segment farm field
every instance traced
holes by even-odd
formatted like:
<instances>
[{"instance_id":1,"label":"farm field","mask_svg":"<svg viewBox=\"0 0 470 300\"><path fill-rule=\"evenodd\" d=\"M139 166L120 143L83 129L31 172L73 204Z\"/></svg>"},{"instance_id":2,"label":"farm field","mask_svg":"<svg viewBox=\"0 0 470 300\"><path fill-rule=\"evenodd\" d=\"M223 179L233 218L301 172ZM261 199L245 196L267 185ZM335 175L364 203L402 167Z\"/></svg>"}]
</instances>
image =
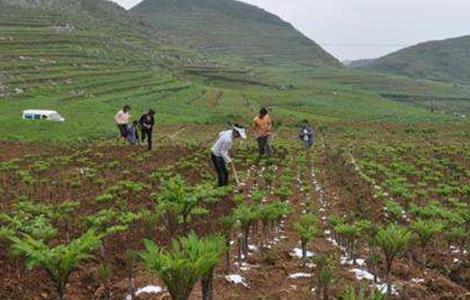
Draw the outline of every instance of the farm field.
<instances>
[{"instance_id":1,"label":"farm field","mask_svg":"<svg viewBox=\"0 0 470 300\"><path fill-rule=\"evenodd\" d=\"M230 0L170 0L148 0L129 11L108 0L0 0L0 300L84 300L231 299L450 300L470 300L470 83L464 80L444 81L388 74L366 69L349 69L288 23L262 9ZM230 169L230 186L217 189L209 150L218 133L236 123L248 125L248 141L236 141L231 153L241 184ZM117 129L113 117L125 105L131 105L131 122L150 109L156 110L153 151L116 141ZM273 120L273 157L260 160L250 126L261 107L266 107ZM57 110L66 120L62 122L22 120L23 109ZM308 153L299 142L298 131L303 119L313 126L315 145Z\"/></svg>"},{"instance_id":2,"label":"farm field","mask_svg":"<svg viewBox=\"0 0 470 300\"><path fill-rule=\"evenodd\" d=\"M468 133L457 126L450 128L439 125L390 125L356 124L352 126L339 124L316 127L316 144L312 153L306 153L298 143L295 131L285 127L276 130L274 141L275 153L272 159L258 161L253 140L237 144L233 155L242 185L225 190L214 189L212 172L206 144L214 139L219 127L211 125L162 127L157 149L146 153L131 147L118 146L108 141L78 148L62 146L38 147L24 143L17 155L2 154L0 166L2 199L0 261L2 266L0 295L5 299L58 299L54 281L40 264L30 271L26 269L24 255L12 256L11 249L23 249L11 235L31 235L30 247L39 244L57 249L86 233L98 236L99 243L89 252L94 255L82 260L71 274L65 289L65 299L127 299L131 287L136 287L137 299L159 299L169 296L161 277L152 275L141 259L129 251L143 252L145 237L170 250L171 241L194 230L200 237L217 234L225 238L230 250L218 258L214 273L213 291L214 299L324 299L325 295L338 300L351 286L380 294L390 288L390 299L467 299L469 295L469 190L470 186ZM198 282L190 295L190 299L200 299L202 291ZM2 149L18 150L18 143L2 141Z\"/></svg>"}]
</instances>

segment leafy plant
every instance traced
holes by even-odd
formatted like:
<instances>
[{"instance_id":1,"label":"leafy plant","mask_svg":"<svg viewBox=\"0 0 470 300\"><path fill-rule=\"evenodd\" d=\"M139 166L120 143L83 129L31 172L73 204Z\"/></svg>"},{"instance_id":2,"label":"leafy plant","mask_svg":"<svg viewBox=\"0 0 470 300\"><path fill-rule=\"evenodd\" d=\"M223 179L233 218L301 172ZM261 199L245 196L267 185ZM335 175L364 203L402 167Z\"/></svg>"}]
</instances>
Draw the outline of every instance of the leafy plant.
<instances>
[{"instance_id":1,"label":"leafy plant","mask_svg":"<svg viewBox=\"0 0 470 300\"><path fill-rule=\"evenodd\" d=\"M61 244L52 248L47 245L43 240L37 240L30 236L24 234L22 238L14 237L9 237L13 243L12 247L14 255L24 256L26 259L26 263L28 270L37 267L45 268L49 277L53 282L60 300L64 299L65 288L68 282L70 275L77 266L84 261L92 257L90 253L98 248L101 244L101 237L93 231L88 231L80 237L72 241L68 244Z\"/></svg>"},{"instance_id":2,"label":"leafy plant","mask_svg":"<svg viewBox=\"0 0 470 300\"><path fill-rule=\"evenodd\" d=\"M377 290L373 290L372 292L368 294L367 295L366 290L363 286L357 292L354 287L350 286L340 297L339 299L342 300L383 300L387 299L387 295L382 293L381 292Z\"/></svg>"},{"instance_id":3,"label":"leafy plant","mask_svg":"<svg viewBox=\"0 0 470 300\"><path fill-rule=\"evenodd\" d=\"M144 240L145 250L140 253L140 257L148 271L154 273L164 281L173 300L184 300L188 299L195 285L203 276L207 276L213 269L218 262L224 250L224 239L217 237L212 237L203 239L199 239L193 232L187 236L173 241L172 245L171 252L161 248L149 240Z\"/></svg>"},{"instance_id":4,"label":"leafy plant","mask_svg":"<svg viewBox=\"0 0 470 300\"><path fill-rule=\"evenodd\" d=\"M249 239L250 231L255 222L260 218L260 211L257 206L243 204L238 207L234 212L236 219L240 221L242 231L244 236L243 241L243 254L246 258L248 254L248 243Z\"/></svg>"},{"instance_id":5,"label":"leafy plant","mask_svg":"<svg viewBox=\"0 0 470 300\"><path fill-rule=\"evenodd\" d=\"M294 229L300 238L302 251L302 257L304 261L307 259L307 247L309 242L311 241L319 234L318 221L316 216L311 214L305 214L300 216L298 221L294 223Z\"/></svg>"},{"instance_id":6,"label":"leafy plant","mask_svg":"<svg viewBox=\"0 0 470 300\"><path fill-rule=\"evenodd\" d=\"M178 176L162 182L161 194L156 196L157 205L157 209L167 213L167 224L172 231L175 227L175 223L182 223L186 226L188 223L190 216L196 214L207 213L207 211L199 206L204 202L211 202L223 197L227 193L227 189L215 189L206 184L193 187L187 185L181 177Z\"/></svg>"},{"instance_id":7,"label":"leafy plant","mask_svg":"<svg viewBox=\"0 0 470 300\"><path fill-rule=\"evenodd\" d=\"M219 222L223 230L225 241L226 259L226 270L228 271L230 268L230 258L231 238L233 229L237 221L236 216L232 214L221 218Z\"/></svg>"},{"instance_id":8,"label":"leafy plant","mask_svg":"<svg viewBox=\"0 0 470 300\"><path fill-rule=\"evenodd\" d=\"M420 242L422 258L422 264L426 266L426 247L432 238L442 232L445 227L443 223L435 221L427 220L418 220L412 222L410 226L411 230L418 236Z\"/></svg>"},{"instance_id":9,"label":"leafy plant","mask_svg":"<svg viewBox=\"0 0 470 300\"><path fill-rule=\"evenodd\" d=\"M333 264L333 261L331 257L325 255L313 256L313 261L317 266L316 270L316 274L315 279L316 277L317 293L317 298L325 300L329 300L329 288L335 281L332 268Z\"/></svg>"},{"instance_id":10,"label":"leafy plant","mask_svg":"<svg viewBox=\"0 0 470 300\"><path fill-rule=\"evenodd\" d=\"M386 227L380 228L376 235L376 240L377 244L382 250L384 254L385 258L385 264L387 277L389 277L392 268L392 264L395 258L406 251L408 248L412 239L412 234L407 229L394 224L390 224ZM391 288L390 277L389 279L387 291L391 294Z\"/></svg>"},{"instance_id":11,"label":"leafy plant","mask_svg":"<svg viewBox=\"0 0 470 300\"><path fill-rule=\"evenodd\" d=\"M358 228L353 224L348 224L343 223L336 225L334 229L337 234L342 237L343 237L346 242L346 248L348 253L354 264L356 263L356 256L355 254L356 242L360 232Z\"/></svg>"}]
</instances>

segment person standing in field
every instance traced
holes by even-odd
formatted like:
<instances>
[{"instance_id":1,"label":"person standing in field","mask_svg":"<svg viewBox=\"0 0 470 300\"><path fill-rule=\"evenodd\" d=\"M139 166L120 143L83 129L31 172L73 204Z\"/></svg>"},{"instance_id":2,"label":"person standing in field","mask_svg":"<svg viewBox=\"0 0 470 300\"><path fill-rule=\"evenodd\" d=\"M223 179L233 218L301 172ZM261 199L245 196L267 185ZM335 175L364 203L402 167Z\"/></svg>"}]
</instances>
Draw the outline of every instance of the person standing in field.
<instances>
[{"instance_id":1,"label":"person standing in field","mask_svg":"<svg viewBox=\"0 0 470 300\"><path fill-rule=\"evenodd\" d=\"M149 111L141 116L139 120L139 124L141 128L141 135L142 143L144 143L146 139L147 140L148 146L148 150L152 150L152 139L153 129L155 122L154 115L155 117L155 113L151 108Z\"/></svg>"},{"instance_id":2,"label":"person standing in field","mask_svg":"<svg viewBox=\"0 0 470 300\"><path fill-rule=\"evenodd\" d=\"M118 127L120 134L118 138L125 141L127 139L128 125L130 117L130 112L131 108L129 105L125 105L122 110L118 111L119 112L115 115L114 119Z\"/></svg>"},{"instance_id":3,"label":"person standing in field","mask_svg":"<svg viewBox=\"0 0 470 300\"><path fill-rule=\"evenodd\" d=\"M137 145L139 141L138 130L138 126L139 126L137 121L133 121L131 126L129 126L127 133L127 138L128 142L132 145Z\"/></svg>"},{"instance_id":4,"label":"person standing in field","mask_svg":"<svg viewBox=\"0 0 470 300\"><path fill-rule=\"evenodd\" d=\"M259 150L259 157L261 158L265 156L269 157L272 153L272 149L269 140L271 135L272 129L272 122L267 110L265 108L261 108L259 115L254 118L254 126L255 137L257 141Z\"/></svg>"},{"instance_id":5,"label":"person standing in field","mask_svg":"<svg viewBox=\"0 0 470 300\"><path fill-rule=\"evenodd\" d=\"M218 186L220 187L228 185L228 175L227 164L233 163L229 155L229 152L233 144L233 140L239 138L246 139L246 135L245 128L239 124L235 124L230 130L220 132L218 139L212 147L211 150L211 157L218 179Z\"/></svg>"},{"instance_id":6,"label":"person standing in field","mask_svg":"<svg viewBox=\"0 0 470 300\"><path fill-rule=\"evenodd\" d=\"M313 139L313 131L309 124L307 120L304 120L301 127L299 134L299 137L300 139L303 143L305 149L308 150L312 148L314 140Z\"/></svg>"}]
</instances>

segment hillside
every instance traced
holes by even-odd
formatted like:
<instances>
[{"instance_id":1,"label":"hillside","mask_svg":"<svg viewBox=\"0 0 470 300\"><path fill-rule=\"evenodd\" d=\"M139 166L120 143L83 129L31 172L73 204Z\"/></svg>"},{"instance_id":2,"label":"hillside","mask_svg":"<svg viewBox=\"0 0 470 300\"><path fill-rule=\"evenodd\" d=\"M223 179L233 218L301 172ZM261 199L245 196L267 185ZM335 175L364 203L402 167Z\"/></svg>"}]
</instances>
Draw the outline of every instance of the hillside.
<instances>
[{"instance_id":1,"label":"hillside","mask_svg":"<svg viewBox=\"0 0 470 300\"><path fill-rule=\"evenodd\" d=\"M234 60L238 57L248 64L275 65L297 63L315 66L339 66L339 62L314 42L296 30L293 26L268 12L255 6L231 0L145 0L130 10L152 22L158 30L174 37L176 41L204 51L208 53L222 55L225 60Z\"/></svg>"},{"instance_id":2,"label":"hillside","mask_svg":"<svg viewBox=\"0 0 470 300\"><path fill-rule=\"evenodd\" d=\"M361 68L369 70L410 76L416 78L423 78L435 80L455 82L470 82L470 36L461 37L439 41L434 41L423 43L410 47L401 50L385 56L367 64L353 64L353 67Z\"/></svg>"},{"instance_id":3,"label":"hillside","mask_svg":"<svg viewBox=\"0 0 470 300\"><path fill-rule=\"evenodd\" d=\"M154 105L152 102L168 94L181 91L189 87L189 83L178 79L183 65L190 64L208 64L206 58L191 51L172 44L159 34L152 25L140 20L113 2L101 0L25 0L21 1L0 0L0 107L4 113L0 116L0 120L5 126L4 138L9 138L11 133L17 139L24 137L17 129L24 130L25 134L46 134L50 125L42 124L33 130L29 125L19 123L22 110L32 108L53 109L58 110L70 120L73 115L82 122L69 122L60 128L61 132L55 135L55 139L70 138L62 134L79 128L96 136L102 136L104 127L109 126L109 121L101 116L109 114L124 103L130 103L140 111Z\"/></svg>"}]
</instances>

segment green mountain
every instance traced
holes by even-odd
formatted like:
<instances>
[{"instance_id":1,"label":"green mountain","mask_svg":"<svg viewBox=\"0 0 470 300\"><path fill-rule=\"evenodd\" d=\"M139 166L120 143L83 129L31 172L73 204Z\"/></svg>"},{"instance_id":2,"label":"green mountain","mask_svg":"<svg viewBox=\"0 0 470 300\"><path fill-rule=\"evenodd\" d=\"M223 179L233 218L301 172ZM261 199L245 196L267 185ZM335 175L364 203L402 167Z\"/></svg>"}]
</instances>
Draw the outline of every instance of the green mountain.
<instances>
[{"instance_id":1,"label":"green mountain","mask_svg":"<svg viewBox=\"0 0 470 300\"><path fill-rule=\"evenodd\" d=\"M299 32L290 24L285 22L278 17L258 7L233 0L145 0L130 10L155 24L159 31L166 33L176 41L213 55L221 55L224 60L240 60L248 64L269 65L289 64L294 63L313 66L340 66L339 62L314 42Z\"/></svg>"},{"instance_id":2,"label":"green mountain","mask_svg":"<svg viewBox=\"0 0 470 300\"><path fill-rule=\"evenodd\" d=\"M423 43L410 47L401 50L385 56L367 64L352 64L352 67L356 66L358 68L388 73L404 75L416 78L423 78L442 81L459 82L470 82L470 36L455 38L439 41L434 41Z\"/></svg>"}]
</instances>

